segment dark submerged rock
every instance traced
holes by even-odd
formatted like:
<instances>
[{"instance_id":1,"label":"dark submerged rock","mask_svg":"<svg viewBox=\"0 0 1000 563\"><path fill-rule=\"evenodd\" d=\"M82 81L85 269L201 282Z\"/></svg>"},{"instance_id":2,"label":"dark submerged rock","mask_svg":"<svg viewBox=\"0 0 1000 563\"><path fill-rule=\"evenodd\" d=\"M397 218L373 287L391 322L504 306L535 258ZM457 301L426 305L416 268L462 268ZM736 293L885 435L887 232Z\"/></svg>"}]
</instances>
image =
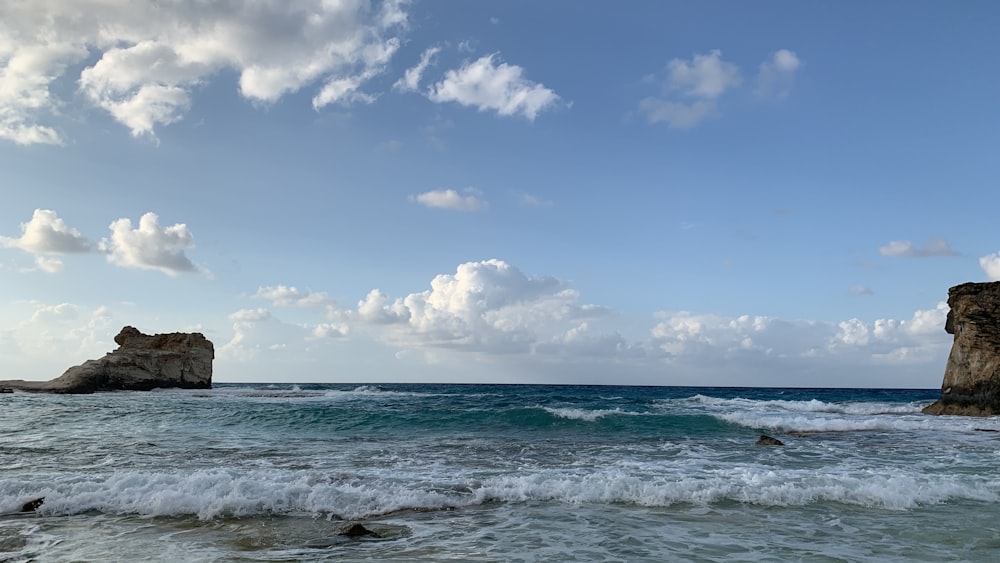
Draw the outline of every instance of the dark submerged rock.
<instances>
[{"instance_id":1,"label":"dark submerged rock","mask_svg":"<svg viewBox=\"0 0 1000 563\"><path fill-rule=\"evenodd\" d=\"M945 331L955 336L946 366L940 399L922 410L925 414L944 415L990 416L1000 414L1000 282L986 283L967 283L950 288L948 294L948 304L950 308L945 325Z\"/></svg>"},{"instance_id":2,"label":"dark submerged rock","mask_svg":"<svg viewBox=\"0 0 1000 563\"><path fill-rule=\"evenodd\" d=\"M20 512L25 513L31 512L35 512L44 502L44 496L27 502L22 505Z\"/></svg>"},{"instance_id":3,"label":"dark submerged rock","mask_svg":"<svg viewBox=\"0 0 1000 563\"><path fill-rule=\"evenodd\" d=\"M364 537L368 536L376 538L382 537L379 534L357 523L351 523L340 528L339 531L335 531L336 535L352 538Z\"/></svg>"},{"instance_id":4,"label":"dark submerged rock","mask_svg":"<svg viewBox=\"0 0 1000 563\"><path fill-rule=\"evenodd\" d=\"M767 435L761 435L754 445L759 446L782 446L785 444L783 442L777 439Z\"/></svg>"}]
</instances>

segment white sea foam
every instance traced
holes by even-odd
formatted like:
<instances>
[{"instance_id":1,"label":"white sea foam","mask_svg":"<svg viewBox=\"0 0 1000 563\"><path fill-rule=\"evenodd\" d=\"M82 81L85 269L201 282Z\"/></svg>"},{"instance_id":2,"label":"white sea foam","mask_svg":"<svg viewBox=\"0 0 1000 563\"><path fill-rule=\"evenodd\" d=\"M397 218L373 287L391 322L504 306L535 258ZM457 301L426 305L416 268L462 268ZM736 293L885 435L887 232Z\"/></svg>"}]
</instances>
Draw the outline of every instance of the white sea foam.
<instances>
[{"instance_id":1,"label":"white sea foam","mask_svg":"<svg viewBox=\"0 0 1000 563\"><path fill-rule=\"evenodd\" d=\"M635 415L641 413L636 413L623 411L619 408L611 409L591 409L565 408L543 407L545 411L555 416L562 418L587 421L592 422L600 418L612 415Z\"/></svg>"},{"instance_id":2,"label":"white sea foam","mask_svg":"<svg viewBox=\"0 0 1000 563\"><path fill-rule=\"evenodd\" d=\"M1000 501L1000 482L975 475L937 475L902 469L889 473L846 467L822 473L801 469L792 470L747 464L705 468L687 473L671 471L653 476L615 468L585 472L552 471L433 483L381 479L373 476L341 479L304 472L274 470L243 472L223 469L156 473L120 471L116 473L68 478L51 476L37 481L8 482L0 486L0 511L13 511L24 500L44 496L46 500L38 512L44 515L77 514L89 511L148 516L194 515L203 520L221 516L248 516L272 513L328 515L356 519L411 509L442 509L496 502L558 501L573 504L631 504L661 508L681 503L700 505L734 502L766 506L803 506L823 501L894 510L902 510L954 500Z\"/></svg>"},{"instance_id":3,"label":"white sea foam","mask_svg":"<svg viewBox=\"0 0 1000 563\"><path fill-rule=\"evenodd\" d=\"M833 413L862 415L871 414L918 414L927 403L850 402L836 403L830 403L814 399L806 401L770 400L762 401L739 398L729 399L718 398L701 395L696 395L689 400L700 404L715 407L748 409L769 409L802 412Z\"/></svg>"}]
</instances>

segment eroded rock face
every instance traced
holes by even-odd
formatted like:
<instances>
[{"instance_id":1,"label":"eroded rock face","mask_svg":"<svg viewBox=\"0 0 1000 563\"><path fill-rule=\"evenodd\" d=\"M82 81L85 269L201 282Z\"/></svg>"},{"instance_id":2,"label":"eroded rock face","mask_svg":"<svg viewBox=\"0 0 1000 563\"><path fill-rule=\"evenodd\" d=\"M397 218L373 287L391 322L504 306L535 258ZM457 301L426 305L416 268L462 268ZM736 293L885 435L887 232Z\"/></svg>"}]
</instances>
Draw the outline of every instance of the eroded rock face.
<instances>
[{"instance_id":1,"label":"eroded rock face","mask_svg":"<svg viewBox=\"0 0 1000 563\"><path fill-rule=\"evenodd\" d=\"M115 338L120 347L97 360L90 360L80 365L69 368L62 376L48 382L7 381L1 383L5 386L28 391L63 393L91 393L97 391L132 390L145 390L174 387L198 389L210 388L215 346L200 333L174 333L147 335L130 326L125 326Z\"/></svg>"},{"instance_id":2,"label":"eroded rock face","mask_svg":"<svg viewBox=\"0 0 1000 563\"><path fill-rule=\"evenodd\" d=\"M1000 414L1000 282L986 283L967 283L950 288L948 302L951 309L947 318L945 330L954 336L954 342L947 362L940 399L922 411L928 414L987 416Z\"/></svg>"}]
</instances>

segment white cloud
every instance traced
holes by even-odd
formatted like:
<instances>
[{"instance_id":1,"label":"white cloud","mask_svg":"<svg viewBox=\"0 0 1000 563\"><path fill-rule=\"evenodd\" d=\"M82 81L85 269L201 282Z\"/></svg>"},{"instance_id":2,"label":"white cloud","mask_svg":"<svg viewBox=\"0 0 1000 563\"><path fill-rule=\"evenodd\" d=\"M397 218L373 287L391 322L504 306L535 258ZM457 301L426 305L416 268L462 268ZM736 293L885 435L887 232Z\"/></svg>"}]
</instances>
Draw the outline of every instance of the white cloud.
<instances>
[{"instance_id":1,"label":"white cloud","mask_svg":"<svg viewBox=\"0 0 1000 563\"><path fill-rule=\"evenodd\" d=\"M372 289L364 299L358 302L357 315L362 321L379 324L385 324L399 322L408 322L410 315L410 311L400 299L390 304L388 296L378 289Z\"/></svg>"},{"instance_id":2,"label":"white cloud","mask_svg":"<svg viewBox=\"0 0 1000 563\"><path fill-rule=\"evenodd\" d=\"M436 103L456 102L462 105L475 107L480 111L492 110L503 116L520 115L533 122L539 113L554 106L560 101L560 97L552 90L538 83L532 82L523 77L523 68L505 63L496 64L496 54L491 54L465 64L457 70L449 70L443 80L432 86L428 93L428 98Z\"/></svg>"},{"instance_id":3,"label":"white cloud","mask_svg":"<svg viewBox=\"0 0 1000 563\"><path fill-rule=\"evenodd\" d=\"M107 111L136 135L153 135L156 127L179 121L191 105L191 91L227 71L238 74L239 91L246 99L268 103L320 81L325 84L313 100L314 107L372 99L358 90L364 82L383 71L400 44L398 34L406 30L406 1L385 2L305 0L298 2L255 2L234 8L227 3L82 0L71 2L44 0L36 2L0 2L0 115L0 136L22 144L63 142L58 131L43 121L56 115L64 102L55 97L52 86L58 80L76 83L88 101ZM79 75L66 74L81 68Z\"/></svg>"},{"instance_id":4,"label":"white cloud","mask_svg":"<svg viewBox=\"0 0 1000 563\"><path fill-rule=\"evenodd\" d=\"M106 306L92 307L70 303L47 304L35 302L2 302L0 307L0 353L4 354L5 367L12 377L34 380L47 380L59 376L67 367L78 364L88 359L98 358L116 347L113 339L116 327L111 326L111 314Z\"/></svg>"},{"instance_id":5,"label":"white cloud","mask_svg":"<svg viewBox=\"0 0 1000 563\"><path fill-rule=\"evenodd\" d=\"M255 309L243 309L230 314L228 318L236 323L251 323L265 321L271 319L271 313L266 309L259 308Z\"/></svg>"},{"instance_id":6,"label":"white cloud","mask_svg":"<svg viewBox=\"0 0 1000 563\"><path fill-rule=\"evenodd\" d=\"M777 372L782 366L811 365L836 370L848 365L877 365L883 363L910 363L933 360L946 355L949 343L944 327L948 306L942 301L932 309L916 311L910 320L879 319L869 323L855 318L838 322L790 321L761 316L730 317L682 312L660 314L665 319L652 328L652 343L667 355L671 362L703 366L738 361L764 362Z\"/></svg>"},{"instance_id":7,"label":"white cloud","mask_svg":"<svg viewBox=\"0 0 1000 563\"><path fill-rule=\"evenodd\" d=\"M63 264L61 260L57 258L53 258L42 256L36 256L35 260L36 268L47 273L57 273L63 270Z\"/></svg>"},{"instance_id":8,"label":"white cloud","mask_svg":"<svg viewBox=\"0 0 1000 563\"><path fill-rule=\"evenodd\" d=\"M678 90L684 95L691 98L712 100L717 98L728 89L739 86L742 81L739 69L736 65L722 60L722 54L720 50L713 50L706 54L695 54L690 62L679 59L673 59L668 64L668 73L667 88L674 90Z\"/></svg>"},{"instance_id":9,"label":"white cloud","mask_svg":"<svg viewBox=\"0 0 1000 563\"><path fill-rule=\"evenodd\" d=\"M347 336L349 330L347 324L337 323L322 323L312 327L311 332L310 331L311 338L317 339L334 338L339 338Z\"/></svg>"},{"instance_id":10,"label":"white cloud","mask_svg":"<svg viewBox=\"0 0 1000 563\"><path fill-rule=\"evenodd\" d=\"M54 210L36 209L30 221L21 224L22 236L17 238L0 237L0 246L19 249L36 254L62 254L86 252L90 250L90 243L78 230L68 227Z\"/></svg>"},{"instance_id":11,"label":"white cloud","mask_svg":"<svg viewBox=\"0 0 1000 563\"><path fill-rule=\"evenodd\" d=\"M326 292L312 292L305 290L301 290L294 286L277 285L277 286L259 287L253 298L269 301L273 306L280 307L326 307L333 305L333 301Z\"/></svg>"},{"instance_id":12,"label":"white cloud","mask_svg":"<svg viewBox=\"0 0 1000 563\"><path fill-rule=\"evenodd\" d=\"M411 196L411 200L428 207L454 210L459 211L477 211L482 210L488 207L488 202L483 199L480 191L473 188L466 188L464 196L453 189L429 191Z\"/></svg>"},{"instance_id":13,"label":"white cloud","mask_svg":"<svg viewBox=\"0 0 1000 563\"><path fill-rule=\"evenodd\" d=\"M425 50L422 54L420 60L417 65L406 70L403 76L394 84L393 88L399 91L410 92L419 90L419 84L423 74L430 65L433 57L441 50L437 47L432 47Z\"/></svg>"},{"instance_id":14,"label":"white cloud","mask_svg":"<svg viewBox=\"0 0 1000 563\"><path fill-rule=\"evenodd\" d=\"M718 101L724 93L742 86L742 73L738 66L723 59L721 50L712 50L707 53L694 55L690 60L673 59L667 64L666 76L662 78L663 95L643 98L639 103L639 111L652 123L662 122L675 129L691 128L708 118L719 116ZM802 64L795 53L786 49L781 49L760 65L755 93L759 96L783 98L790 92L794 75ZM656 81L656 76L649 76L649 81Z\"/></svg>"},{"instance_id":15,"label":"white cloud","mask_svg":"<svg viewBox=\"0 0 1000 563\"><path fill-rule=\"evenodd\" d=\"M40 322L42 323L56 321L67 321L74 320L78 317L79 307L73 304L67 303L63 303L53 306L41 306L32 314L31 322Z\"/></svg>"},{"instance_id":16,"label":"white cloud","mask_svg":"<svg viewBox=\"0 0 1000 563\"><path fill-rule=\"evenodd\" d=\"M1000 253L994 253L979 258L979 264L990 281L1000 281Z\"/></svg>"},{"instance_id":17,"label":"white cloud","mask_svg":"<svg viewBox=\"0 0 1000 563\"><path fill-rule=\"evenodd\" d=\"M120 218L110 224L112 235L99 243L99 250L107 254L108 261L120 267L156 270L171 276L196 270L195 265L185 256L184 251L194 246L194 237L185 224L177 224L164 228L159 225L156 213L148 212L141 217L138 228L133 229L131 221L127 218Z\"/></svg>"},{"instance_id":18,"label":"white cloud","mask_svg":"<svg viewBox=\"0 0 1000 563\"><path fill-rule=\"evenodd\" d=\"M782 49L775 52L769 60L761 63L757 78L756 94L761 97L767 97L782 99L788 96L793 86L795 73L801 68L802 64L795 52L786 49Z\"/></svg>"},{"instance_id":19,"label":"white cloud","mask_svg":"<svg viewBox=\"0 0 1000 563\"><path fill-rule=\"evenodd\" d=\"M638 378L631 381L644 383L802 385L831 380L843 385L934 386L951 341L943 330L948 307L943 302L930 309L917 311L910 319L845 320L839 321L787 320L757 315L730 316L684 312L658 314L659 320L644 339L639 331L633 339L606 327L611 319L624 320L601 307L582 304L578 293L556 278L527 275L500 259L460 264L454 273L435 276L429 290L394 298L375 288L351 310L337 311L340 322L332 324L335 336L351 331L353 343L367 336L397 349L404 360L458 366L471 360L494 363L522 373L544 374L547 382L563 376L572 380L605 381L609 369Z\"/></svg>"},{"instance_id":20,"label":"white cloud","mask_svg":"<svg viewBox=\"0 0 1000 563\"><path fill-rule=\"evenodd\" d=\"M713 50L705 54L695 54L690 62L679 59L672 59L667 66L667 76L664 82L664 89L669 93L667 98L648 97L640 101L639 108L647 117L650 123L665 122L669 127L680 129L692 127L707 118L718 115L716 101L725 91L739 86L742 82L741 74L737 66L723 60L721 51Z\"/></svg>"},{"instance_id":21,"label":"white cloud","mask_svg":"<svg viewBox=\"0 0 1000 563\"><path fill-rule=\"evenodd\" d=\"M603 308L578 304L578 294L553 277L528 276L506 262L494 259L480 262L470 262L459 265L455 273L438 275L431 282L431 289L392 300L379 290L373 290L359 303L354 318L377 329L379 337L402 347L436 347L507 354L513 352L530 353L537 345L548 342L585 320L607 315Z\"/></svg>"},{"instance_id":22,"label":"white cloud","mask_svg":"<svg viewBox=\"0 0 1000 563\"><path fill-rule=\"evenodd\" d=\"M893 257L914 258L942 256L956 256L960 254L951 248L949 243L944 239L936 237L929 240L925 247L921 247L915 246L912 242L905 240L892 241L879 248L881 256Z\"/></svg>"}]
</instances>

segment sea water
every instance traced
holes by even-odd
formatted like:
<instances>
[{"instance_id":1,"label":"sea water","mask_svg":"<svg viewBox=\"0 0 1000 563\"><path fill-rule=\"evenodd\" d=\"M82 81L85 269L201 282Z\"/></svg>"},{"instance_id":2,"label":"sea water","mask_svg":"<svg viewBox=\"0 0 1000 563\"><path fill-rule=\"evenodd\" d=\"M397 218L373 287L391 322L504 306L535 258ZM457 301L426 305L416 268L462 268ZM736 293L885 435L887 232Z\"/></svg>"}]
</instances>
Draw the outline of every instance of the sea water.
<instances>
[{"instance_id":1,"label":"sea water","mask_svg":"<svg viewBox=\"0 0 1000 563\"><path fill-rule=\"evenodd\" d=\"M222 385L210 390L166 390L70 396L15 393L0 398L0 561L444 561L996 561L1000 555L1000 418L932 417L919 413L938 393L930 390L800 389L475 385ZM345 522L358 522L379 535L348 539L336 534ZM782 440L785 446L754 446L762 432ZM45 497L35 513L18 513L24 502Z\"/></svg>"}]
</instances>

